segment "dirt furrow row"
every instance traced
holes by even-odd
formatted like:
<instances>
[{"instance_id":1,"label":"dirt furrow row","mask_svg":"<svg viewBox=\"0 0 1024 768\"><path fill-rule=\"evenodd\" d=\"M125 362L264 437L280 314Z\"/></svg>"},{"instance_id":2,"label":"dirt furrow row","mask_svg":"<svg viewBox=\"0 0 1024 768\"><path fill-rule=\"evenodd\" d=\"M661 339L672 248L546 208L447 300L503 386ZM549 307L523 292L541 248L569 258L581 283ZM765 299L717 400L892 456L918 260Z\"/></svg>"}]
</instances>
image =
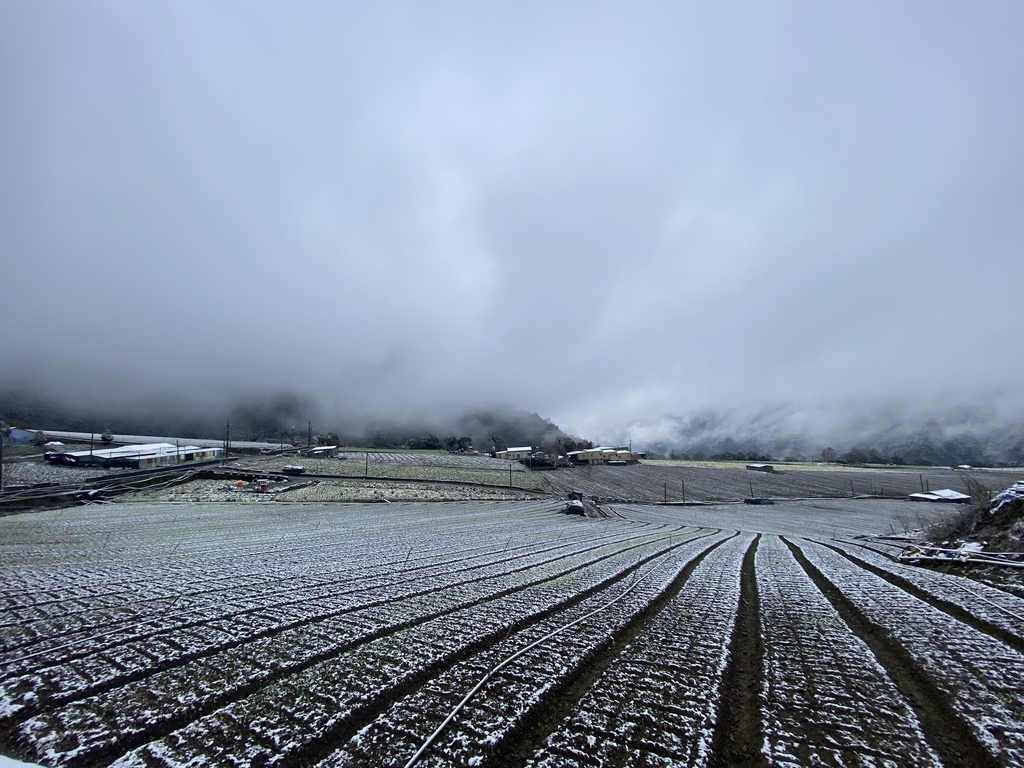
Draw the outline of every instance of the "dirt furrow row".
<instances>
[{"instance_id":1,"label":"dirt furrow row","mask_svg":"<svg viewBox=\"0 0 1024 768\"><path fill-rule=\"evenodd\" d=\"M492 765L514 764L520 747L526 747L544 733L546 716L562 694L594 666L604 663L603 657L621 633L627 633L634 622L644 623L651 604L670 587L688 563L715 544L712 540L690 542L659 562L657 569L618 602L609 605L609 594L596 595L573 608L513 636L430 681L421 690L394 705L378 719L324 759L320 766L381 764L402 766L460 700L496 667L519 652L524 654L496 673L438 737L425 756L426 763ZM579 622L551 638L550 634L575 621ZM607 608L593 615L594 609Z\"/></svg>"},{"instance_id":2,"label":"dirt furrow row","mask_svg":"<svg viewBox=\"0 0 1024 768\"><path fill-rule=\"evenodd\" d=\"M278 515L267 515L263 507L258 515L234 505L195 517L184 513L163 522L153 520L146 506L134 517L119 516L115 525L80 533L81 549L70 546L60 531L62 520L33 520L33 534L42 540L37 547L7 550L4 589L0 594L0 604L7 613L35 606L62 605L81 598L91 604L102 600L106 606L133 604L164 587L169 595L180 595L182 581L189 581L199 567L207 574L208 588L219 579L231 583L238 573L259 569L264 579L271 582L291 558L307 563L323 560L358 563L355 568L393 566L395 549L389 545L380 552L367 552L361 541L368 538L394 543L409 539L418 546L417 558L479 549L478 539L456 527L444 541L415 536L417 527L439 526L455 518L467 532L481 518L493 525L495 510L509 516L520 511L547 519L558 505L536 501L528 503L504 503L491 510L477 505L449 504L443 512L424 517L420 505L389 504L387 516L372 513L355 522L350 515L334 515L281 505ZM53 577L45 563L31 563L29 567L19 566L19 558L51 548L61 553L61 562L54 568L64 578L56 590ZM94 562L95 557L108 552L107 539L129 543L119 549L126 557ZM139 568L151 573L144 592L139 589ZM227 533L210 521L214 514L230 522ZM286 568L275 579L294 578L294 570ZM193 525L209 535L190 535ZM154 538L165 543L155 545L148 543ZM508 526L508 534L515 534L515 527Z\"/></svg>"},{"instance_id":3,"label":"dirt furrow row","mask_svg":"<svg viewBox=\"0 0 1024 768\"><path fill-rule=\"evenodd\" d=\"M63 578L60 591L38 588L26 583L8 599L4 614L6 618L23 612L36 611L45 618L45 607L56 605L64 617L75 614L75 602L80 600L85 608L96 605L106 608L130 608L148 600L182 597L190 593L182 588L195 585L197 595L206 596L223 589L229 591L237 588L240 576L251 577L254 565L259 565L263 584L293 584L302 574L286 565L298 560L306 570L329 568L340 561L346 563L346 573L357 580L393 570L400 563L406 570L422 561L429 564L441 556L448 560L467 559L493 553L493 540L481 549L478 537L467 536L464 544L457 533L441 542L417 540L408 553L400 546L403 537L391 537L392 525L373 531L375 537L386 535L387 545L379 552L366 550L357 534L347 527L319 530L317 526L309 525L304 530L292 532L287 547L276 546L268 552L265 537L259 552L248 552L233 540L221 541L221 546L233 554L185 558L175 555L156 562L144 561L132 568L60 568ZM139 568L152 574L140 590ZM296 544L296 534L308 537L308 541ZM19 571L7 572L7 581L13 581ZM161 591L161 584L166 585L167 595L151 596ZM195 579L196 570L204 574L201 583ZM54 576L46 575L47 584L52 586ZM549 504L544 506L545 513L555 509ZM253 558L258 556L268 559L256 563ZM34 581L43 576L33 572ZM567 543L574 537L568 536L563 538ZM173 552L178 548L166 547Z\"/></svg>"},{"instance_id":4,"label":"dirt furrow row","mask_svg":"<svg viewBox=\"0 0 1024 768\"><path fill-rule=\"evenodd\" d=\"M1002 590L959 576L935 572L928 569L904 564L870 550L840 543L827 546L845 556L852 562L960 621L971 626L1024 653L1024 600Z\"/></svg>"},{"instance_id":5,"label":"dirt furrow row","mask_svg":"<svg viewBox=\"0 0 1024 768\"><path fill-rule=\"evenodd\" d=\"M638 560L634 555L600 573L601 579L583 579L579 572L537 588L485 601L362 644L341 655L269 684L147 744L124 758L122 764L180 764L199 742L208 745L203 752L211 756L244 753L265 765L308 765L352 737L392 703L433 680L455 664L483 652L506 639L575 609L581 604L621 583L651 560L662 557L666 550L684 545L665 542ZM284 722L289 723L289 744L277 744L267 736ZM327 706L311 706L310 695L329 701Z\"/></svg>"},{"instance_id":6,"label":"dirt furrow row","mask_svg":"<svg viewBox=\"0 0 1024 768\"><path fill-rule=\"evenodd\" d=\"M774 765L852 765L868 758L882 764L940 765L938 755L930 748L918 719L867 644L857 636L794 558L792 552L775 536L764 536L758 549L757 561L765 655L763 692L766 754Z\"/></svg>"},{"instance_id":7,"label":"dirt furrow row","mask_svg":"<svg viewBox=\"0 0 1024 768\"><path fill-rule=\"evenodd\" d=\"M643 623L637 624L612 647L602 668L590 671L575 684L572 697L555 711L542 742L537 742L526 764L534 768L553 768L564 765L706 765L710 758L730 640L740 601L742 563L753 536L735 536L690 562Z\"/></svg>"},{"instance_id":8,"label":"dirt furrow row","mask_svg":"<svg viewBox=\"0 0 1024 768\"><path fill-rule=\"evenodd\" d=\"M484 588L497 592L531 581L521 576L537 570L541 581L554 576L544 570L554 567L557 573L587 568L632 547L644 547L650 536L621 536L617 543L606 542L553 556L543 547L538 548L542 556L537 562L516 563L512 569L501 558L482 569L474 569L469 576L447 570L442 562L429 580L403 578L400 572L388 577L386 585L372 583L353 590L325 596L311 605L304 603L281 607L256 604L253 609L184 626L169 617L170 628L146 628L135 637L117 638L54 659L46 658L47 666L40 668L30 658L30 672L4 678L0 691L10 704L0 718L0 727L15 713L24 718L48 705L61 704L91 696L211 658L253 643L267 644L296 635L309 628L316 634L318 624L386 606L391 618L384 623L402 623L403 601L415 601L443 591L442 603L464 601L458 590L470 587L475 595Z\"/></svg>"},{"instance_id":9,"label":"dirt furrow row","mask_svg":"<svg viewBox=\"0 0 1024 768\"><path fill-rule=\"evenodd\" d=\"M557 541L541 547L527 545L496 551L492 549L471 556L453 557L441 554L427 558L427 563L389 560L371 569L366 567L338 568L338 559L324 566L329 576L314 577L304 574L268 579L265 575L254 586L249 575L240 588L199 592L208 581L202 578L190 580L192 594L181 593L156 613L140 611L137 606L129 607L129 615L115 623L105 610L100 614L101 624L88 623L68 629L63 626L70 620L61 606L48 612L48 619L37 619L40 623L59 623L58 631L40 637L40 625L23 629L32 634L29 641L8 640L4 652L16 655L45 652L50 661L66 663L82 654L63 655L47 649L46 642L64 646L79 636L95 635L98 627L107 635L116 623L133 630L112 640L106 647L112 647L130 641L143 641L155 635L180 631L215 622L231 622L246 614L285 610L290 606L299 606L363 592L372 594L415 579L431 579L439 573L449 577L455 574L501 568L518 559L524 560L523 567L535 567L543 554L550 554L550 561L561 559L566 551L581 553L599 548L603 542L621 540L623 532L619 530L585 540L577 538ZM89 653L105 650L92 644ZM18 636L7 630L4 637Z\"/></svg>"},{"instance_id":10,"label":"dirt furrow row","mask_svg":"<svg viewBox=\"0 0 1024 768\"><path fill-rule=\"evenodd\" d=\"M720 699L712 741L712 754L710 762L711 766L759 766L764 764L761 748L763 741L763 727L759 702L760 688L763 675L763 649L760 620L760 599L756 575L756 553L760 539L760 534L745 551L740 577L737 615L732 629L728 660L724 670L720 692Z\"/></svg>"},{"instance_id":11,"label":"dirt furrow row","mask_svg":"<svg viewBox=\"0 0 1024 768\"><path fill-rule=\"evenodd\" d=\"M430 591L413 600L391 603L385 600L368 609L306 625L299 630L245 644L204 658L40 712L18 729L24 741L55 752L64 763L87 753L107 756L169 734L280 681L300 675L313 675L340 662L344 665L355 650L368 643L387 643L393 635L433 622L431 626L443 626L446 617L474 610L492 611L510 601L519 606L517 614L541 612L579 592L596 588L606 580L622 578L638 559L668 544L651 542L641 551L633 543L584 565L574 564L531 580L479 580L470 585Z\"/></svg>"},{"instance_id":12,"label":"dirt furrow row","mask_svg":"<svg viewBox=\"0 0 1024 768\"><path fill-rule=\"evenodd\" d=\"M1015 684L1000 673L1001 663L1007 663L1009 674L1015 678L1024 673L1024 658L967 626L962 625L827 548L812 542L801 541L799 546L787 541L793 555L848 625L864 641L915 712L930 744L947 768L1020 765L1022 726Z\"/></svg>"}]
</instances>

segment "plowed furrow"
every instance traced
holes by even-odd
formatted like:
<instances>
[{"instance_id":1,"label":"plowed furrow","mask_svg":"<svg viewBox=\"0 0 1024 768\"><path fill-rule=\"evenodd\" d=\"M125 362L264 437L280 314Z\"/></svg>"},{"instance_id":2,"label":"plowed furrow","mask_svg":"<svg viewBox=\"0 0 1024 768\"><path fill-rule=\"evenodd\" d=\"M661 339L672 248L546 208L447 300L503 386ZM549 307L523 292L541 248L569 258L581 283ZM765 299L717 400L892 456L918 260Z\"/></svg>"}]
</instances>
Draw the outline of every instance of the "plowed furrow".
<instances>
[{"instance_id":1,"label":"plowed furrow","mask_svg":"<svg viewBox=\"0 0 1024 768\"><path fill-rule=\"evenodd\" d=\"M852 562L956 619L1024 653L1024 600L998 589L965 578L900 563L873 552L859 549L854 553L848 545L824 545L846 557Z\"/></svg>"},{"instance_id":2,"label":"plowed furrow","mask_svg":"<svg viewBox=\"0 0 1024 768\"><path fill-rule=\"evenodd\" d=\"M693 559L684 570L685 581L665 596L661 610L625 638L628 642L577 700L572 697L556 714L543 743L538 743L526 764L548 768L569 764L598 765L646 765L655 755L673 765L706 765L709 758L723 675L728 658L730 639L739 604L742 561L753 537L746 535L732 538L700 559Z\"/></svg>"},{"instance_id":3,"label":"plowed furrow","mask_svg":"<svg viewBox=\"0 0 1024 768\"><path fill-rule=\"evenodd\" d=\"M418 588L403 585L400 592L372 589L331 596L297 614L282 614L272 605L222 621L211 621L199 627L177 627L174 632L151 633L140 646L154 652L159 663L111 661L111 654L124 657L123 645L109 642L95 653L91 649L27 675L5 679L0 690L10 701L9 714L0 720L0 727L13 716L28 717L46 706L63 704L138 682L150 676L211 659L249 644L265 644L287 640L303 648L303 631L325 622L343 620L350 614L372 615L374 609L387 608L386 617L372 623L378 625L401 624L404 605L415 616L424 600L443 592L441 613L467 601L459 592L471 590L470 602L480 593L498 594L598 564L604 560L647 545L652 536L623 537L618 544L583 548L558 558L546 557L537 562L501 570L502 563L493 564L490 573L478 573L458 581L460 573L450 574L440 569L434 582ZM540 571L532 579L523 577L529 569Z\"/></svg>"},{"instance_id":4,"label":"plowed furrow","mask_svg":"<svg viewBox=\"0 0 1024 768\"><path fill-rule=\"evenodd\" d=\"M939 758L929 747L917 718L869 648L845 622L777 536L763 536L758 549L757 563L765 653L763 694L766 752L772 762L802 765L855 765L867 757L879 763L939 766Z\"/></svg>"},{"instance_id":5,"label":"plowed furrow","mask_svg":"<svg viewBox=\"0 0 1024 768\"><path fill-rule=\"evenodd\" d=\"M425 757L426 763L501 765L515 764L525 757L531 742L538 742L561 714L562 695L573 696L574 688L595 675L616 655L618 642L655 615L667 590L671 590L688 564L715 545L693 541L658 563L658 569L612 606L605 595L597 596L567 612L511 638L432 681L415 695L399 703L324 760L322 765L404 764L451 709L493 669L519 652L526 652L493 675L430 746ZM551 638L547 635L574 621L580 622Z\"/></svg>"},{"instance_id":6,"label":"plowed furrow","mask_svg":"<svg viewBox=\"0 0 1024 768\"><path fill-rule=\"evenodd\" d=\"M759 766L765 763L762 752L763 732L759 697L763 676L763 647L761 635L759 591L756 574L755 560L760 534L747 549L742 562L738 611L732 631L728 661L724 671L719 704L712 742L711 766Z\"/></svg>"},{"instance_id":7,"label":"plowed furrow","mask_svg":"<svg viewBox=\"0 0 1024 768\"><path fill-rule=\"evenodd\" d=\"M507 632L515 624L544 614L623 577L636 568L636 561L653 555L635 551L635 545L584 566L569 568L530 583L521 583L493 593L459 594L455 588L432 594L417 603L381 604L361 622L350 618L311 627L317 634L298 643L283 637L252 644L94 696L40 714L24 723L19 732L30 742L53 752L64 763L96 764L150 741L160 739L205 718L217 719L219 710L233 711L248 699L267 699L264 690L280 684L320 691L331 689L320 682L341 676L343 685L354 675L357 681L373 667L372 658L391 658L382 676L389 686L408 677L408 668L423 669L463 652L464 641L451 646L447 633L440 633L441 650L430 651L432 637L449 622L469 624L478 637ZM294 702L294 695L273 696L275 701ZM357 686L355 699L360 701L365 691ZM648 553L664 545L648 544ZM400 649L405 649L409 658L403 661ZM425 648L429 658L418 658ZM429 607L440 599L441 608Z\"/></svg>"},{"instance_id":8,"label":"plowed furrow","mask_svg":"<svg viewBox=\"0 0 1024 768\"><path fill-rule=\"evenodd\" d=\"M1002 708L985 689L982 681L960 679L963 674L973 677L969 634L984 637L966 627L958 627L939 613L824 547L806 541L798 545L786 541L793 555L843 619L867 645L915 712L929 743L947 768L1016 765L1016 760L999 759L1003 749L998 733L987 733L985 723L972 720L967 710L976 710L980 703L984 712L1000 713ZM950 652L950 633L960 636L952 643L958 649ZM972 684L981 686L975 693L971 693ZM968 691L964 702L965 681Z\"/></svg>"},{"instance_id":9,"label":"plowed furrow","mask_svg":"<svg viewBox=\"0 0 1024 768\"><path fill-rule=\"evenodd\" d=\"M433 562L428 565L412 565L389 562L372 573L346 572L344 577L305 584L295 577L272 579L262 576L259 589L246 584L242 595L233 589L219 598L220 589L189 596L178 595L156 614L142 614L133 606L128 616L119 622L122 627L146 627L155 622L156 629L132 632L111 645L121 644L126 640L143 640L163 632L172 632L218 621L231 621L248 614L273 610L287 610L289 606L305 605L314 600L376 592L406 584L412 579L427 579L442 575L448 577L496 568L507 571L507 565L519 559L525 560L524 569L561 559L567 551L578 555L598 549L607 541L622 540L621 532L593 538L583 547L580 541L572 540L541 548L534 547L521 553L488 553L486 561L478 562L479 555L467 563L447 558L441 563ZM68 641L97 631L100 627L105 634L112 629L109 615L100 625L89 623L68 629L67 624L75 620L62 610L35 619L42 627L36 628L30 642L8 646L4 651L24 654L46 654L50 660L64 663L78 657L73 653L57 659L57 653L67 653ZM44 636L40 636L39 629L52 629ZM269 585L287 581L287 587ZM547 560L541 559L544 554L551 555ZM54 630L53 622L60 622ZM16 663L17 659L3 664Z\"/></svg>"}]
</instances>

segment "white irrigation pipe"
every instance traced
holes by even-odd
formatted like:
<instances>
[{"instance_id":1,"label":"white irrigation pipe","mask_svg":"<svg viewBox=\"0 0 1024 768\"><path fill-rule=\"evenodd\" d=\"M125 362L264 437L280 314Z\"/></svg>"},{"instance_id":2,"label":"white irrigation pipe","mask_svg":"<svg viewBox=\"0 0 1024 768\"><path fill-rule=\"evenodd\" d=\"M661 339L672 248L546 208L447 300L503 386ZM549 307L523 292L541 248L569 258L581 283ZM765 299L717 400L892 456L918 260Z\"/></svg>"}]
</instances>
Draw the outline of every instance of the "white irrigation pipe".
<instances>
[{"instance_id":1,"label":"white irrigation pipe","mask_svg":"<svg viewBox=\"0 0 1024 768\"><path fill-rule=\"evenodd\" d=\"M972 595L976 600L980 600L986 603L1021 621L1024 621L1024 617L986 598L974 594L970 587L960 583L957 579L952 582Z\"/></svg>"},{"instance_id":2,"label":"white irrigation pipe","mask_svg":"<svg viewBox=\"0 0 1024 768\"><path fill-rule=\"evenodd\" d=\"M1024 552L987 552L983 550L965 550L961 548L946 548L921 545L909 548L932 552L943 552L947 553L966 554L975 553L984 555L987 554L997 554L1007 556L1024 556Z\"/></svg>"},{"instance_id":3,"label":"white irrigation pipe","mask_svg":"<svg viewBox=\"0 0 1024 768\"><path fill-rule=\"evenodd\" d=\"M643 576L635 580L633 584L622 593L608 602L571 622L556 629L508 657L490 670L464 697L445 719L420 747L403 768L412 768L447 726L470 700L495 674L528 652L570 628L608 608L628 595L655 571L658 566L655 565Z\"/></svg>"},{"instance_id":4,"label":"white irrigation pipe","mask_svg":"<svg viewBox=\"0 0 1024 768\"><path fill-rule=\"evenodd\" d=\"M936 562L951 564L963 564L967 563L989 565L996 565L1017 568L1024 568L1024 563L986 557L972 556L964 558L954 558L942 556L914 555L899 555L898 561L905 564L913 564L919 561Z\"/></svg>"}]
</instances>

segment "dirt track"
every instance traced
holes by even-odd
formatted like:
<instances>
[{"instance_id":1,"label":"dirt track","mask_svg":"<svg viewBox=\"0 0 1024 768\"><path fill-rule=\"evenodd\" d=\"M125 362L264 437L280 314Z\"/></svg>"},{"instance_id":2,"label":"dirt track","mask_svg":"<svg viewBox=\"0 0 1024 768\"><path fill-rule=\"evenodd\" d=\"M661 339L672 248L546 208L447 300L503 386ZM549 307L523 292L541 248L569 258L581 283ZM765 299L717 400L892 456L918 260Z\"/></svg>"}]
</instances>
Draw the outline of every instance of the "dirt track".
<instances>
[{"instance_id":1,"label":"dirt track","mask_svg":"<svg viewBox=\"0 0 1024 768\"><path fill-rule=\"evenodd\" d=\"M404 765L451 712L456 714L421 756L422 765L1018 765L1024 762L1024 707L1017 688L1024 670L1024 600L1000 588L893 563L884 545L853 539L843 531L872 522L879 533L891 525L893 502L847 510L825 506L772 510L650 507L611 507L608 519L571 518L544 502L469 502L463 504L319 505L125 505L52 511L0 520L4 557L0 649L0 734L5 752L50 765L181 765L192 760L285 766ZM456 712L459 702L483 679L486 684Z\"/></svg>"}]
</instances>

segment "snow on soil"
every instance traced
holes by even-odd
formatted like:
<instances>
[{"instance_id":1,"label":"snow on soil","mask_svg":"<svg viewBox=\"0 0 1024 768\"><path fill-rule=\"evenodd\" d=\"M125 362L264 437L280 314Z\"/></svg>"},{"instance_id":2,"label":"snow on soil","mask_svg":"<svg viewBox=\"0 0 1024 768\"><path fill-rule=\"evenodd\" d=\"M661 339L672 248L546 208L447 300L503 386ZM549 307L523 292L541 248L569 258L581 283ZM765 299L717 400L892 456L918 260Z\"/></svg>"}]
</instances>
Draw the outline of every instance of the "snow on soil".
<instances>
[{"instance_id":1,"label":"snow on soil","mask_svg":"<svg viewBox=\"0 0 1024 768\"><path fill-rule=\"evenodd\" d=\"M897 639L946 694L985 747L1005 765L1024 765L1024 699L1020 695L1019 681L1024 679L1024 655L976 629L959 622L875 575L854 565L841 555L820 544L805 542L800 544L805 555L870 621L881 626Z\"/></svg>"},{"instance_id":2,"label":"snow on soil","mask_svg":"<svg viewBox=\"0 0 1024 768\"><path fill-rule=\"evenodd\" d=\"M149 745L123 760L120 765L145 765L152 757L176 763L186 762L196 743L225 744L261 764L274 765L284 760L307 761L306 754L315 754L324 735L344 728L345 721L355 716L361 702L368 696L387 697L427 670L457 658L467 646L509 634L510 626L558 606L567 596L591 589L611 571L632 565L638 553L656 550L665 533L653 532L628 539L632 546L623 551L624 540L617 539L547 563L539 572L547 574L539 584L523 583L521 570L509 575L507 560L498 566L499 577L468 582L439 596L436 592L400 602L393 598L383 612L377 607L365 616L379 615L377 622L397 624L433 612L442 615L369 641L347 654L349 661L343 668L332 662L312 665L299 674L261 689L258 694L238 700L160 741ZM440 714L437 695L428 695L414 708L413 727L431 720L430 711ZM281 744L268 729L267 708L289 721L288 744ZM389 732L384 751L389 754L398 748L404 728ZM310 709L302 691L313 691L330 705ZM513 634L511 642L524 643L529 635L541 631L542 625L534 625L530 632ZM206 752L218 760L227 758L211 746ZM500 594L514 589L502 597L486 599L488 592ZM474 656L471 666L478 668L480 661Z\"/></svg>"},{"instance_id":3,"label":"snow on soil","mask_svg":"<svg viewBox=\"0 0 1024 768\"><path fill-rule=\"evenodd\" d=\"M114 470L91 468L52 466L41 461L20 461L5 463L3 469L5 487L16 485L30 485L40 483L77 483L110 474Z\"/></svg>"},{"instance_id":4,"label":"snow on soil","mask_svg":"<svg viewBox=\"0 0 1024 768\"><path fill-rule=\"evenodd\" d=\"M679 531L672 534L680 545L641 570L649 575L632 588L628 582L597 594L504 640L434 679L415 695L394 705L321 764L321 768L381 763L396 749L411 756L433 730L458 703L492 669L536 642L543 641L498 673L438 739L433 750L451 764L466 764L483 749L490 752L502 744L515 743L514 727L522 719L545 705L550 690L575 674L611 636L661 593L685 563L713 544L717 537L697 536ZM569 629L552 637L552 633L576 621ZM610 604L620 594L624 599Z\"/></svg>"},{"instance_id":5,"label":"snow on soil","mask_svg":"<svg viewBox=\"0 0 1024 768\"><path fill-rule=\"evenodd\" d=\"M919 721L864 642L854 635L776 535L761 538L756 555L764 647L764 709L765 753L773 765L783 766L877 764L941 765L938 756L926 745Z\"/></svg>"},{"instance_id":6,"label":"snow on soil","mask_svg":"<svg viewBox=\"0 0 1024 768\"><path fill-rule=\"evenodd\" d=\"M609 507L643 519L669 523L717 527L779 535L816 537L830 540L839 537L849 538L866 534L908 533L940 520L950 512L947 505L922 504L909 501L873 499L824 499L802 500L777 500L772 505L724 504L691 506L613 505Z\"/></svg>"},{"instance_id":7,"label":"snow on soil","mask_svg":"<svg viewBox=\"0 0 1024 768\"><path fill-rule=\"evenodd\" d=\"M868 547L849 542L829 542L854 557L910 583L917 588L934 597L952 604L1016 636L1024 643L1024 598L970 578L961 573L942 573L896 561Z\"/></svg>"},{"instance_id":8,"label":"snow on soil","mask_svg":"<svg viewBox=\"0 0 1024 768\"><path fill-rule=\"evenodd\" d=\"M764 724L766 755L775 765L819 761L876 764L935 761L914 722L870 654L775 536L786 534L868 619L893 635L1004 765L1023 763L1024 706L1018 692L1024 657L1006 644L957 620L833 550L798 537L821 538L888 572L896 567L837 539L898 527L907 508L895 502L847 501L716 507L605 506L608 518L566 517L556 501L466 501L436 504L259 503L252 497L227 503L131 503L50 510L0 518L0 743L19 743L46 765L363 764L402 765L462 696L501 660L579 619L508 665L459 713L428 753L426 765L469 765L504 754L529 732L527 759L544 766L587 761L597 753L632 765L713 762L721 677L737 612L742 555L753 536L732 531L763 531L757 561L765 652L764 696L758 714ZM897 571L918 589L1010 633L1016 625L1005 614L1018 598L985 589L970 597L953 576ZM608 643L614 633L628 631L628 646ZM587 676L593 660L601 660L603 673Z\"/></svg>"},{"instance_id":9,"label":"snow on soil","mask_svg":"<svg viewBox=\"0 0 1024 768\"><path fill-rule=\"evenodd\" d=\"M39 764L29 763L16 760L2 756L0 756L0 768L42 768Z\"/></svg>"},{"instance_id":10,"label":"snow on soil","mask_svg":"<svg viewBox=\"0 0 1024 768\"><path fill-rule=\"evenodd\" d=\"M739 601L739 571L752 535L735 536L711 552L694 570L677 596L603 673L574 709L573 714L548 739L527 764L546 768L577 763L620 764L628 754L651 754L677 765L706 765L709 760L721 679L728 658L727 646Z\"/></svg>"},{"instance_id":11,"label":"snow on soil","mask_svg":"<svg viewBox=\"0 0 1024 768\"><path fill-rule=\"evenodd\" d=\"M134 492L117 498L117 502L179 502L198 503L221 502L261 503L274 502L334 502L349 503L360 502L506 500L535 499L536 495L513 489L405 482L400 483L348 480L320 480L308 485L276 494L231 490L231 484L223 480L197 480L160 490Z\"/></svg>"}]
</instances>

